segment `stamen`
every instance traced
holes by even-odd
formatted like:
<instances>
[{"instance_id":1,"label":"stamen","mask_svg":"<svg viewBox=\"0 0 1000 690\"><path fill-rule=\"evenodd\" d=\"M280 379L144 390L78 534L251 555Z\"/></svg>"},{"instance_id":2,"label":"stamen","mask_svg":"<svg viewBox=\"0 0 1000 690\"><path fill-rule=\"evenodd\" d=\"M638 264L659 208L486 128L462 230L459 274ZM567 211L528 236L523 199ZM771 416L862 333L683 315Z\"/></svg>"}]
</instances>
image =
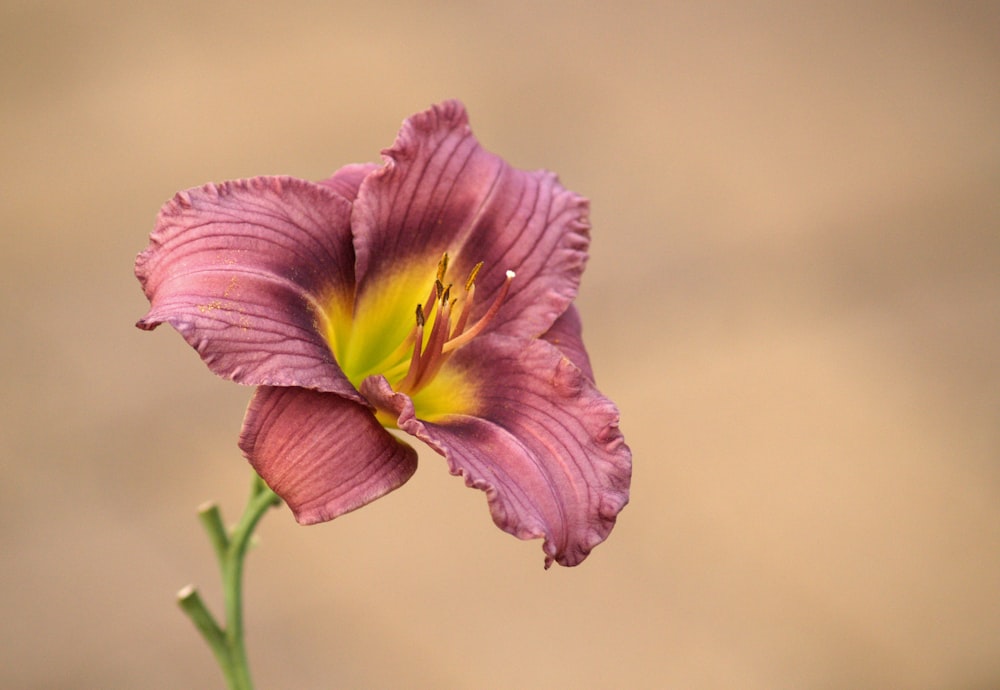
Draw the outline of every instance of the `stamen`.
<instances>
[{"instance_id":1,"label":"stamen","mask_svg":"<svg viewBox=\"0 0 1000 690\"><path fill-rule=\"evenodd\" d=\"M433 310L432 300L436 299L440 299L445 290L444 281L449 262L449 257L446 251L439 261L436 276L431 294L428 298L424 308L428 311L428 317Z\"/></svg>"},{"instance_id":2,"label":"stamen","mask_svg":"<svg viewBox=\"0 0 1000 690\"><path fill-rule=\"evenodd\" d=\"M455 336L444 345L442 349L442 353L448 353L464 345L477 335L482 332L491 320L495 317L499 310L509 291L511 283L516 274L511 269L506 272L506 279L502 286L498 295L487 311L470 329Z\"/></svg>"},{"instance_id":3,"label":"stamen","mask_svg":"<svg viewBox=\"0 0 1000 690\"><path fill-rule=\"evenodd\" d=\"M402 391L409 390L417 381L422 363L426 358L422 356L423 335L425 320L422 308L419 304L416 307L416 325L412 334L413 350L407 372L405 376L397 386L397 390Z\"/></svg>"},{"instance_id":4,"label":"stamen","mask_svg":"<svg viewBox=\"0 0 1000 690\"><path fill-rule=\"evenodd\" d=\"M442 355L442 349L449 336L449 327L451 303L443 301L437 314L427 343L415 365L411 364L411 368L403 382L396 389L401 392L415 392L424 382L433 378L446 360Z\"/></svg>"},{"instance_id":5,"label":"stamen","mask_svg":"<svg viewBox=\"0 0 1000 690\"><path fill-rule=\"evenodd\" d=\"M461 310L455 326L452 333L452 337L456 337L461 334L464 330L471 312L471 308L474 301L475 289L475 280L484 263L481 261L474 266L469 275L466 282L465 287L467 293L463 302Z\"/></svg>"},{"instance_id":6,"label":"stamen","mask_svg":"<svg viewBox=\"0 0 1000 690\"><path fill-rule=\"evenodd\" d=\"M481 261L474 266L469 275L466 282L465 287L466 291L470 291L473 287L476 278L478 273L485 263Z\"/></svg>"},{"instance_id":7,"label":"stamen","mask_svg":"<svg viewBox=\"0 0 1000 690\"><path fill-rule=\"evenodd\" d=\"M452 338L461 335L464 330L470 315L475 293L475 285L472 285L468 290L464 300L455 326L452 332Z\"/></svg>"}]
</instances>

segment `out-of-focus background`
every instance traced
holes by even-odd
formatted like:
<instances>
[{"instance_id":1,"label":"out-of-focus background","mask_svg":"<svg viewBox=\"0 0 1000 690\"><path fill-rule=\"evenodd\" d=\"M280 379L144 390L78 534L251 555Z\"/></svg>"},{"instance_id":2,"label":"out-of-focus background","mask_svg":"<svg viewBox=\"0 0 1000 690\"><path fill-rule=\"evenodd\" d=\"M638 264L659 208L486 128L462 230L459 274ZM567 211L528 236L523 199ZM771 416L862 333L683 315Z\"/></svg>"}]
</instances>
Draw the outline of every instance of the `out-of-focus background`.
<instances>
[{"instance_id":1,"label":"out-of-focus background","mask_svg":"<svg viewBox=\"0 0 1000 690\"><path fill-rule=\"evenodd\" d=\"M844 688L968 689L1000 688L1000 26L998 3L895 3L257 2L85 3L6 0L0 7L0 353L3 376L0 433L0 688L220 688L215 662L173 600L180 586L196 583L214 607L220 598L212 555L195 517L196 506L213 497L234 520L250 479L235 442L249 390L214 378L175 332L132 328L147 306L131 269L161 206L175 191L207 182L277 172L318 180L346 162L378 160L403 118L449 96L463 99L482 144L519 167L555 169L567 186L592 198L593 252L579 300L599 384L619 405L635 464L632 500L611 537L580 568L543 570L540 542L520 542L493 527L482 494L468 489L429 451L410 484L367 508L322 526L299 528L285 510L267 515L247 568L249 644L259 688Z\"/></svg>"}]
</instances>

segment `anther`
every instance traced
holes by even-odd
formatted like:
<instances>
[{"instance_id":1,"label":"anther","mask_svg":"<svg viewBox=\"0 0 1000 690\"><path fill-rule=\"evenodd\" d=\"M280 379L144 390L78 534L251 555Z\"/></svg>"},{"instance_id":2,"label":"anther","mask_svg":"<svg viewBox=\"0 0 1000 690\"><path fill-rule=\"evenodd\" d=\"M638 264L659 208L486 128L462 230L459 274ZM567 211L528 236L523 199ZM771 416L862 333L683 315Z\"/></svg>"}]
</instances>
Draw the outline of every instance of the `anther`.
<instances>
[{"instance_id":1,"label":"anther","mask_svg":"<svg viewBox=\"0 0 1000 690\"><path fill-rule=\"evenodd\" d=\"M447 252L445 252L439 262L437 270L437 282L443 283L445 275L447 271L449 259Z\"/></svg>"},{"instance_id":2,"label":"anther","mask_svg":"<svg viewBox=\"0 0 1000 690\"><path fill-rule=\"evenodd\" d=\"M421 370L424 366L423 337L425 320L422 307L418 304L415 311L416 317L416 325L414 330L411 335L412 339L412 351L407 372L402 380L399 382L397 390L404 391L408 390L415 385L418 376Z\"/></svg>"},{"instance_id":3,"label":"anther","mask_svg":"<svg viewBox=\"0 0 1000 690\"><path fill-rule=\"evenodd\" d=\"M465 286L466 291L470 291L474 285L475 280L479 271L483 267L484 263L480 261L473 267L466 281Z\"/></svg>"},{"instance_id":4,"label":"anther","mask_svg":"<svg viewBox=\"0 0 1000 690\"><path fill-rule=\"evenodd\" d=\"M484 263L480 261L471 270L465 284L466 296L461 308L452 336L455 337L461 335L465 328L474 303L475 291L475 280Z\"/></svg>"}]
</instances>

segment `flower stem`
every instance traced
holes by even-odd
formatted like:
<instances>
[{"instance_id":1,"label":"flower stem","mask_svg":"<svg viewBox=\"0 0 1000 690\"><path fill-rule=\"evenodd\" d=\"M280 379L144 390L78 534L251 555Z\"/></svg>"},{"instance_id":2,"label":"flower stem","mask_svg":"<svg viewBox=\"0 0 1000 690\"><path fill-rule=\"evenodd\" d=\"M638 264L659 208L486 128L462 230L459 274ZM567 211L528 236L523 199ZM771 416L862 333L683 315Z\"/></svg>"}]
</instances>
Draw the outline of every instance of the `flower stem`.
<instances>
[{"instance_id":1,"label":"flower stem","mask_svg":"<svg viewBox=\"0 0 1000 690\"><path fill-rule=\"evenodd\" d=\"M230 690L252 690L253 686L250 674L244 639L242 595L243 566L248 547L257 524L269 508L280 504L280 499L255 475L247 505L240 520L230 533L225 529L218 506L211 502L199 507L199 518L214 548L219 564L222 579L226 622L225 627L220 626L205 605L197 591L190 585L178 592L178 602L183 611L192 621L215 655Z\"/></svg>"}]
</instances>

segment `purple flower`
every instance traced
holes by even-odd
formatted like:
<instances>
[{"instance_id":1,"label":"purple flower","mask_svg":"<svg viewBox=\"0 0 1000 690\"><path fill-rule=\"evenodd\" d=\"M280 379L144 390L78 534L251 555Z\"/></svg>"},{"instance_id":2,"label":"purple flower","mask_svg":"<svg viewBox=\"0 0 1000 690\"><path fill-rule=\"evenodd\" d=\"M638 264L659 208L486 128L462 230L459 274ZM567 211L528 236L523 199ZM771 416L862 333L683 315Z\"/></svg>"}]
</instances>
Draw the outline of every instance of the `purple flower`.
<instances>
[{"instance_id":1,"label":"purple flower","mask_svg":"<svg viewBox=\"0 0 1000 690\"><path fill-rule=\"evenodd\" d=\"M596 389L574 301L588 252L588 201L562 187L552 173L519 171L482 149L471 132L463 105L452 100L407 119L391 149L383 151L385 165L349 165L319 184L289 177L258 177L183 191L162 208L148 248L137 257L136 273L152 306L137 326L149 330L166 321L176 328L215 374L256 388L238 443L255 470L288 505L302 525L325 521L357 508L401 486L416 470L417 453L385 428L397 428L420 439L447 459L450 471L486 493L495 524L521 539L544 537L545 564L577 565L608 535L628 498L632 457L618 428L619 410Z\"/></svg>"}]
</instances>

